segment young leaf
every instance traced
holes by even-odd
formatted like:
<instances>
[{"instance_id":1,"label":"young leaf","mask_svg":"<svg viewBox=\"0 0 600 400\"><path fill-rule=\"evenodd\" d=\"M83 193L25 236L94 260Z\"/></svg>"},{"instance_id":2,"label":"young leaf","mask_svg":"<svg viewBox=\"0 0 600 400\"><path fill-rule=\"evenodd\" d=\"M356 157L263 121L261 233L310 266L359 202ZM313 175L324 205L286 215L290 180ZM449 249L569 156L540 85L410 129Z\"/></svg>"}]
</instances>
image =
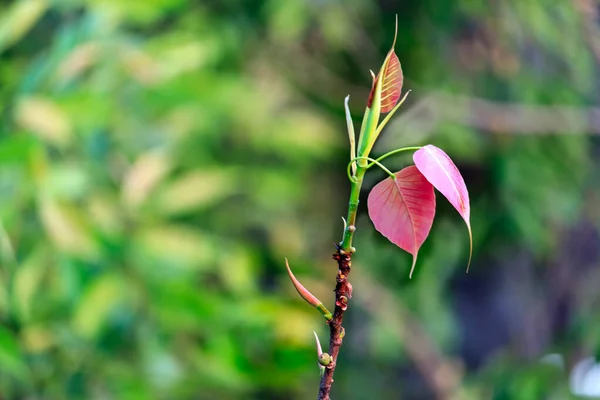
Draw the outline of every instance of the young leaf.
<instances>
[{"instance_id":1,"label":"young leaf","mask_svg":"<svg viewBox=\"0 0 600 400\"><path fill-rule=\"evenodd\" d=\"M472 236L470 222L470 208L469 197L465 182L458 169L447 154L436 146L428 145L423 147L414 153L413 159L417 168L434 187L443 194L459 213L466 223L468 230L470 242L470 249L469 260L467 270L468 271L471 260L472 252Z\"/></svg>"},{"instance_id":2,"label":"young leaf","mask_svg":"<svg viewBox=\"0 0 600 400\"><path fill-rule=\"evenodd\" d=\"M369 194L368 201L368 213L376 229L393 243L414 256L410 274L411 278L416 263L418 251L428 235L432 225L435 213L435 197L434 188L415 166L410 166L394 174L396 179L388 178L376 185Z\"/></svg>"},{"instance_id":3,"label":"young leaf","mask_svg":"<svg viewBox=\"0 0 600 400\"><path fill-rule=\"evenodd\" d=\"M350 150L350 160L354 160L356 157L356 153L355 134L354 127L349 108L349 104L348 106L350 96L348 95L345 99L344 106L348 132L349 136ZM356 175L356 162L351 165L353 175Z\"/></svg>"},{"instance_id":4,"label":"young leaf","mask_svg":"<svg viewBox=\"0 0 600 400\"><path fill-rule=\"evenodd\" d=\"M381 86L381 104L380 113L388 113L394 108L400 98L403 81L403 75L399 60L392 47L385 59L382 69L373 83L372 89L368 100L367 107L371 108L374 96L377 89L377 83L380 78L382 79Z\"/></svg>"},{"instance_id":5,"label":"young leaf","mask_svg":"<svg viewBox=\"0 0 600 400\"><path fill-rule=\"evenodd\" d=\"M358 142L358 156L363 157L368 156L381 130L377 128L381 113L387 113L393 110L400 97L403 80L403 76L399 61L394 51L397 33L397 19L396 22L396 31L391 49L388 53L378 74L374 79L364 115ZM362 167L366 167L366 160L359 160L358 164Z\"/></svg>"},{"instance_id":6,"label":"young leaf","mask_svg":"<svg viewBox=\"0 0 600 400\"><path fill-rule=\"evenodd\" d=\"M385 59L379 74L374 79L367 105L368 109L372 107L372 103L377 91L380 90L380 113L388 113L393 109L399 100L403 83L403 74L399 60L394 50L397 35L398 23L396 18L396 30L392 46ZM381 77L381 87L379 88L377 84Z\"/></svg>"},{"instance_id":7,"label":"young leaf","mask_svg":"<svg viewBox=\"0 0 600 400\"><path fill-rule=\"evenodd\" d=\"M322 349L317 333L314 331L313 332L316 342L317 351L317 355L318 359L322 357L323 352ZM320 375L322 377L324 375L325 367L318 362L317 364L319 369Z\"/></svg>"},{"instance_id":8,"label":"young leaf","mask_svg":"<svg viewBox=\"0 0 600 400\"><path fill-rule=\"evenodd\" d=\"M300 283L291 271L287 258L285 260L288 273L290 279L296 290L303 299L308 303L314 307L329 321L332 319L332 315L328 309L323 305L321 301L317 298Z\"/></svg>"}]
</instances>

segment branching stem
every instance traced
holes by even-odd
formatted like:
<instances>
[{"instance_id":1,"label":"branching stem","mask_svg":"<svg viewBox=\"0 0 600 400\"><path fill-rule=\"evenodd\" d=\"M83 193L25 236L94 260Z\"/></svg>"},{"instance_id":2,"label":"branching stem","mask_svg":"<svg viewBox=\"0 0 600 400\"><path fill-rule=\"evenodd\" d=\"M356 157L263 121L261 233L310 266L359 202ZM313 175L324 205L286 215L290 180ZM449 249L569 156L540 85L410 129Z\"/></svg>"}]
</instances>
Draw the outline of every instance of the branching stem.
<instances>
[{"instance_id":1,"label":"branching stem","mask_svg":"<svg viewBox=\"0 0 600 400\"><path fill-rule=\"evenodd\" d=\"M335 371L338 355L342 344L345 331L342 325L344 312L347 308L349 300L352 296L352 286L348 280L348 276L351 270L351 259L355 250L352 246L358 208L360 191L362 186L364 175L368 168L377 165L389 175L395 179L395 175L379 162L384 159L400 152L417 150L421 147L406 147L389 152L376 159L368 157L354 157L347 166L347 173L351 183L350 197L347 217L345 221L342 241L336 246L337 250L332 257L338 262L338 272L336 277L335 300L335 308L332 319L328 322L330 329L329 353L332 361L325 367L320 383L318 400L330 400L330 392L333 382L333 376ZM361 167L357 160L370 160L370 164ZM351 168L356 164L356 174L351 174Z\"/></svg>"},{"instance_id":2,"label":"branching stem","mask_svg":"<svg viewBox=\"0 0 600 400\"><path fill-rule=\"evenodd\" d=\"M330 400L330 391L332 386L334 373L338 356L342 343L344 335L344 328L342 327L343 317L345 311L349 300L352 296L352 286L348 280L348 276L351 270L351 259L354 252L352 245L352 240L354 235L357 212L361 187L363 182L363 178L367 168L358 166L356 174L351 181L351 188L347 219L342 242L337 245L337 250L332 257L338 262L338 272L336 277L335 300L335 308L332 320L328 322L330 329L329 353L331 357L331 362L325 369L320 384L318 400Z\"/></svg>"},{"instance_id":3,"label":"branching stem","mask_svg":"<svg viewBox=\"0 0 600 400\"><path fill-rule=\"evenodd\" d=\"M369 157L355 157L348 163L347 168L347 173L348 177L351 182L356 183L358 179L350 173L351 167L355 166L359 160L372 161L364 168L368 169L375 165L379 166L382 170L388 174L391 178L396 179L395 175L388 169L382 164L379 161Z\"/></svg>"},{"instance_id":4,"label":"branching stem","mask_svg":"<svg viewBox=\"0 0 600 400\"><path fill-rule=\"evenodd\" d=\"M422 148L420 147L422 146L416 146L414 147L406 147L393 150L377 158L375 161L379 162L384 159L390 156L406 151L416 151ZM367 166L370 167L376 162L372 162L372 163Z\"/></svg>"}]
</instances>

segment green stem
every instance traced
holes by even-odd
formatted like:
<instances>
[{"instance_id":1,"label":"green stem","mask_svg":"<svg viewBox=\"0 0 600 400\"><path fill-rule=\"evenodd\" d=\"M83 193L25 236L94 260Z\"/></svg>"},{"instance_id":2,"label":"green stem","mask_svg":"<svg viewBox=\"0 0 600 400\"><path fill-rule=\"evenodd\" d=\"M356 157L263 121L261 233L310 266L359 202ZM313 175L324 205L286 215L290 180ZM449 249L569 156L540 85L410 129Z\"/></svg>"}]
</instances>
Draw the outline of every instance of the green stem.
<instances>
[{"instance_id":1,"label":"green stem","mask_svg":"<svg viewBox=\"0 0 600 400\"><path fill-rule=\"evenodd\" d=\"M416 151L422 148L421 146L417 146L415 147L406 147L398 149L396 149L385 154L379 157L370 164L367 166L370 167L376 162L374 161L379 162L384 159L390 156L401 152L408 151Z\"/></svg>"},{"instance_id":2,"label":"green stem","mask_svg":"<svg viewBox=\"0 0 600 400\"><path fill-rule=\"evenodd\" d=\"M348 281L348 276L351 270L351 259L355 250L352 245L359 202L359 198L364 176L368 168L374 165L378 166L394 179L396 179L395 175L378 161L398 152L419 149L419 147L413 147L396 150L385 155L376 160L369 157L355 157L348 163L347 172L351 185L348 213L342 240L339 244L336 252L333 257L338 263L338 273L336 277L336 300L334 312L330 320L323 310L320 310L328 320L330 331L330 342L329 351L333 361L324 369L319 389L319 400L330 400L329 395L333 381L333 376L337 359L344 336L344 328L342 327L343 315L347 307L348 300L352 297L352 287ZM351 174L351 168L356 164L356 174ZM357 160L371 161L371 164L357 162Z\"/></svg>"},{"instance_id":3,"label":"green stem","mask_svg":"<svg viewBox=\"0 0 600 400\"><path fill-rule=\"evenodd\" d=\"M347 219L346 218L347 223L342 242L340 244L341 249L347 252L351 252L353 235L355 231L355 226L358 208L360 191L362 186L364 175L367 169L358 165L356 174L351 181L351 187ZM351 163L355 162L357 160L353 160Z\"/></svg>"},{"instance_id":4,"label":"green stem","mask_svg":"<svg viewBox=\"0 0 600 400\"><path fill-rule=\"evenodd\" d=\"M379 166L383 170L392 178L396 180L396 176L388 169L379 162L392 155L406 151L415 151L421 149L420 145L415 147L407 147L398 149L388 152L376 159L368 157L355 157L348 163L347 170L347 174L351 183L351 188L348 212L346 222L347 222L340 248L347 252L352 252L352 241L355 229L355 225L358 207L360 191L362 186L364 175L367 169L375 165ZM355 161L362 160L372 161L366 167L362 167ZM350 174L351 166L356 163L357 165L357 170L355 175Z\"/></svg>"},{"instance_id":5,"label":"green stem","mask_svg":"<svg viewBox=\"0 0 600 400\"><path fill-rule=\"evenodd\" d=\"M330 311L321 303L316 306L316 307L319 312L324 316L327 321L331 321L332 319L332 315Z\"/></svg>"},{"instance_id":6,"label":"green stem","mask_svg":"<svg viewBox=\"0 0 600 400\"><path fill-rule=\"evenodd\" d=\"M362 160L371 161L371 164L370 164L365 168L368 169L374 165L377 165L393 179L395 180L396 178L394 174L382 164L376 160L372 158L368 157L356 157L352 159L351 160L347 166L347 174L351 182L356 182L356 177L351 175L350 170L352 165L358 160Z\"/></svg>"}]
</instances>

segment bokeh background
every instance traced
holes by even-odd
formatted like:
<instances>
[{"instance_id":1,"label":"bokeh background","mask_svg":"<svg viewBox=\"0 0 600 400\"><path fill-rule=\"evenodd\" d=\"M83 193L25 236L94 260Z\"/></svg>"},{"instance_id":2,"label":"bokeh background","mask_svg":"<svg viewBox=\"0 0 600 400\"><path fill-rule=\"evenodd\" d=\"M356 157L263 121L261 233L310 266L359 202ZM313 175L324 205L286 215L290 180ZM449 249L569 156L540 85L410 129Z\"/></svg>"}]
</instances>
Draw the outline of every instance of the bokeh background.
<instances>
[{"instance_id":1,"label":"bokeh background","mask_svg":"<svg viewBox=\"0 0 600 400\"><path fill-rule=\"evenodd\" d=\"M397 49L411 96L377 143L378 154L399 146L434 143L450 154L463 172L471 194L474 257L469 274L465 274L469 240L463 222L441 195L432 233L422 249L413 279L408 279L411 258L372 229L364 205L359 216L352 279L354 289L333 395L337 399L564 399L600 395L600 368L594 361L600 354L600 84L600 33L598 0L424 0L420 1L318 0L211 1L159 0L20 0L0 2L0 398L8 399L315 399L319 380L312 330L326 343L328 331L319 314L301 301L287 279L283 257L287 257L300 280L330 307L336 271L332 243L340 240L349 187L345 170L349 156L342 100L348 94L358 130L371 82L368 69L378 69L392 41L395 13L400 17ZM363 196L383 175L376 170L368 175ZM387 163L397 170L411 161L405 155Z\"/></svg>"}]
</instances>

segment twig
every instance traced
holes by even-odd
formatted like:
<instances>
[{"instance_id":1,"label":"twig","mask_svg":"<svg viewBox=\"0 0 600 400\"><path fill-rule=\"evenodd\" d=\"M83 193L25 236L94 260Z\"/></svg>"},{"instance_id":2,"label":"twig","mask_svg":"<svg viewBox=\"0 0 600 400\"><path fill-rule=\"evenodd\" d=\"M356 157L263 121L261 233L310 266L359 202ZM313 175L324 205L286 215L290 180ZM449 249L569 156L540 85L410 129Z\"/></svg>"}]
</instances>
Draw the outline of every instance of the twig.
<instances>
[{"instance_id":1,"label":"twig","mask_svg":"<svg viewBox=\"0 0 600 400\"><path fill-rule=\"evenodd\" d=\"M358 166L355 179L351 181L351 187L348 214L344 228L343 239L341 243L336 245L337 250L332 257L338 262L338 272L336 277L335 298L335 308L332 320L328 322L330 329L330 337L329 352L331 359L326 368L320 382L318 400L329 400L335 370L338 356L343 340L345 331L342 325L344 313L347 308L349 299L352 297L352 286L348 280L348 276L351 270L351 258L355 250L352 246L352 240L356 229L355 226L358 208L359 196L366 168Z\"/></svg>"},{"instance_id":2,"label":"twig","mask_svg":"<svg viewBox=\"0 0 600 400\"><path fill-rule=\"evenodd\" d=\"M330 332L330 336L329 353L331 357L331 362L325 369L323 376L320 383L319 394L318 400L329 400L337 358L342 344L345 331L342 325L344 313L347 308L347 304L352 295L352 286L347 279L351 269L351 253L347 253L338 246L338 251L332 256L338 263L338 272L336 278L337 283L335 290L335 310L333 315L333 319L329 322Z\"/></svg>"}]
</instances>

